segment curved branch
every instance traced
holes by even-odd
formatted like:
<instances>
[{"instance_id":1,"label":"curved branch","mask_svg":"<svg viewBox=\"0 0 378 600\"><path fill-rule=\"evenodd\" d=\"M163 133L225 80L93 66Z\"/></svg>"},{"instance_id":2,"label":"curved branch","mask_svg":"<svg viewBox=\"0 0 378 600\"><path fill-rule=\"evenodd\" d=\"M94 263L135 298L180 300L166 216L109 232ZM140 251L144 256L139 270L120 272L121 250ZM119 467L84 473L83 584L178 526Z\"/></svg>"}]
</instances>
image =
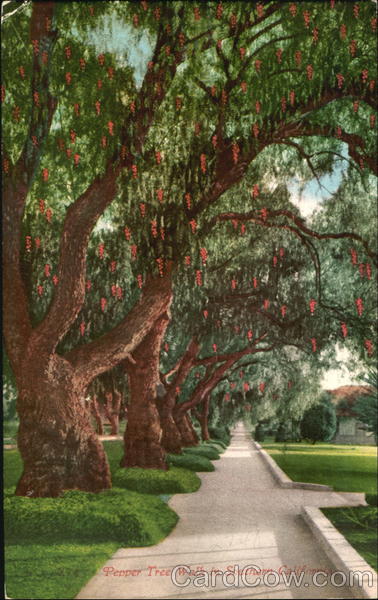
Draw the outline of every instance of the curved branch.
<instances>
[{"instance_id":1,"label":"curved branch","mask_svg":"<svg viewBox=\"0 0 378 600\"><path fill-rule=\"evenodd\" d=\"M120 167L114 169L110 164L104 176L96 178L85 192L68 208L61 237L58 276L59 282L55 289L54 295L48 311L45 317L35 330L35 335L39 337L41 345L48 352L53 352L60 341L68 331L76 318L84 302L85 292L86 257L89 238L93 228L106 207L111 203L116 193L116 180Z\"/></svg>"},{"instance_id":2,"label":"curved branch","mask_svg":"<svg viewBox=\"0 0 378 600\"><path fill-rule=\"evenodd\" d=\"M132 351L139 345L159 317L168 310L172 300L172 285L171 272L167 271L165 277L152 277L148 278L142 292L140 299L119 325L97 339L85 345L74 349L67 353L64 357L75 367L75 375L85 388L96 376L111 369L129 356Z\"/></svg>"},{"instance_id":3,"label":"curved branch","mask_svg":"<svg viewBox=\"0 0 378 600\"><path fill-rule=\"evenodd\" d=\"M121 161L117 152L109 161L104 174L95 178L87 189L69 208L66 214L61 240L58 273L59 282L54 291L54 296L44 319L37 328L36 334L46 351L51 352L55 350L59 342L65 335L76 318L83 304L85 296L86 255L90 235L96 223L104 211L111 203L116 195L117 187L116 182L123 166L130 166L134 160L131 154ZM165 98L168 88L174 77L178 65L183 59L182 55L168 67L163 64L160 69L147 71L137 98L135 116L130 111L121 129L121 141L129 147L135 145L137 152L141 150L157 109ZM155 45L153 61L166 60L165 53L160 53L164 44L171 44L173 49L179 44L175 30L169 34L165 28L161 27ZM132 140L128 137L135 126L136 132ZM165 8L168 16L173 13L168 4ZM155 89L159 81L159 91ZM148 97L151 101L151 105L148 104ZM129 126L133 121L134 127Z\"/></svg>"},{"instance_id":4,"label":"curved branch","mask_svg":"<svg viewBox=\"0 0 378 600\"><path fill-rule=\"evenodd\" d=\"M261 335L249 346L240 351L232 352L220 355L216 354L216 355L195 360L193 364L196 366L204 365L203 366L215 365L214 364L236 358L238 359L245 355L250 354L254 352L257 344L261 341L267 337L268 333L266 331Z\"/></svg>"},{"instance_id":5,"label":"curved branch","mask_svg":"<svg viewBox=\"0 0 378 600\"><path fill-rule=\"evenodd\" d=\"M168 372L164 374L165 381L171 377L175 374L177 375L172 382L168 385L172 387L179 386L186 377L192 366L194 360L199 350L199 344L196 338L192 338L187 347L185 352L173 368Z\"/></svg>"},{"instance_id":6,"label":"curved branch","mask_svg":"<svg viewBox=\"0 0 378 600\"><path fill-rule=\"evenodd\" d=\"M198 405L203 399L221 380L226 372L243 356L262 352L268 352L274 349L276 345L275 344L264 348L253 348L249 347L238 353L230 354L228 359L212 371L210 375L205 377L196 387L190 399L176 406L175 413L178 417L184 414L184 413Z\"/></svg>"},{"instance_id":7,"label":"curved branch","mask_svg":"<svg viewBox=\"0 0 378 600\"><path fill-rule=\"evenodd\" d=\"M318 239L352 239L361 243L364 248L366 253L373 261L377 266L377 255L370 248L367 241L363 239L360 235L353 232L327 233L320 233L310 229L305 225L303 219L299 217L290 211L286 210L268 210L265 221L254 211L247 213L243 213L231 212L218 214L209 221L208 226L210 228L216 225L217 222L231 220L250 221L262 226L269 227L279 227L287 229L297 233L290 225L280 225L269 222L269 219L281 216L284 216L294 222L297 228L308 236Z\"/></svg>"}]
</instances>

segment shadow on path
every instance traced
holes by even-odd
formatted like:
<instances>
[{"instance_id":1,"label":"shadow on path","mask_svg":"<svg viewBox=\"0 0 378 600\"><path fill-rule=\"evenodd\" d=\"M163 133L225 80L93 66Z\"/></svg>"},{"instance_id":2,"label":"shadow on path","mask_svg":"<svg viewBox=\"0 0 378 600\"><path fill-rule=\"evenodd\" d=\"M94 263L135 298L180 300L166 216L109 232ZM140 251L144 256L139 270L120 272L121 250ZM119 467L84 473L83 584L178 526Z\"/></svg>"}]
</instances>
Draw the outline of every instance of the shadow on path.
<instances>
[{"instance_id":1,"label":"shadow on path","mask_svg":"<svg viewBox=\"0 0 378 600\"><path fill-rule=\"evenodd\" d=\"M300 515L302 506L339 506L348 504L346 499L335 492L279 488L255 447L243 425L239 424L233 432L231 444L216 465L216 472L201 474L202 486L195 494L177 494L168 503L181 517L174 531L162 542L152 547L119 549L104 566L111 568L106 573L102 568L78 594L77 599L176 598L262 598L340 598L347 599L353 597L349 586L337 586L341 578L335 578L336 587L330 583L331 575L335 570ZM302 579L300 585L285 585L283 571L289 576L289 571ZM181 587L174 585L170 574L178 564L182 566L176 582L189 584ZM313 574L320 571L325 573L317 575L320 586L314 585ZM198 570L205 572L201 579L193 574ZM240 576L243 568L248 566L249 570L244 572L244 582ZM189 576L185 571L185 565L194 573ZM226 577L221 575L226 571L233 571Z\"/></svg>"}]
</instances>

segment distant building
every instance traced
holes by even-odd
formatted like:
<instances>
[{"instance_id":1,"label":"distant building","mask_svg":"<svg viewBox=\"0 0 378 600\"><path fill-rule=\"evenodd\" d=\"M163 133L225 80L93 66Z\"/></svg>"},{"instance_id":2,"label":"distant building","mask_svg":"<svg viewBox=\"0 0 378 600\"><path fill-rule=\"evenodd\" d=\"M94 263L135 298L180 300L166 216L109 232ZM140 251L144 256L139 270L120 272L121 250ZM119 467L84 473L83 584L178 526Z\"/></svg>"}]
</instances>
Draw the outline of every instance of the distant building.
<instances>
[{"instance_id":1,"label":"distant building","mask_svg":"<svg viewBox=\"0 0 378 600\"><path fill-rule=\"evenodd\" d=\"M353 412L353 407L357 399L364 395L369 395L374 394L374 390L367 386L347 385L331 390L326 390L330 395L332 403L335 405L338 422L338 427L337 432L332 442L336 444L363 445L375 445L375 441L374 434L366 429L368 428L357 419L357 415Z\"/></svg>"}]
</instances>

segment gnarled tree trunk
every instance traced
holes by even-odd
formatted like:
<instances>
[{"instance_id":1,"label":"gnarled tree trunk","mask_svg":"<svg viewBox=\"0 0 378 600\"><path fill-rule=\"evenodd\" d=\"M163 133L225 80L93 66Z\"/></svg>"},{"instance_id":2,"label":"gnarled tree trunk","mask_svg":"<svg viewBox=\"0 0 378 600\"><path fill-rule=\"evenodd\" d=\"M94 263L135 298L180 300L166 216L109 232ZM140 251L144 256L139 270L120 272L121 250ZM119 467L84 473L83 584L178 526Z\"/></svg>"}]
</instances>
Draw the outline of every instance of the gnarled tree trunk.
<instances>
[{"instance_id":1,"label":"gnarled tree trunk","mask_svg":"<svg viewBox=\"0 0 378 600\"><path fill-rule=\"evenodd\" d=\"M199 342L194 336L189 343L187 348L184 354L171 372L165 375L165 380L174 374L174 379L168 384L166 393L164 397L160 399L158 403L163 433L162 438L162 444L166 451L170 453L181 454L183 443L180 432L174 418L173 411L174 413L178 393L180 386L185 380L193 366L194 362L199 351Z\"/></svg>"},{"instance_id":2,"label":"gnarled tree trunk","mask_svg":"<svg viewBox=\"0 0 378 600\"><path fill-rule=\"evenodd\" d=\"M176 424L181 436L183 446L187 447L194 446L198 445L199 439L193 426L189 416L187 413L175 413L175 420Z\"/></svg>"},{"instance_id":3,"label":"gnarled tree trunk","mask_svg":"<svg viewBox=\"0 0 378 600\"><path fill-rule=\"evenodd\" d=\"M17 485L16 494L31 497L58 497L64 490L75 489L91 492L98 492L110 487L111 483L109 468L104 450L91 426L89 412L85 405L83 391L73 377L71 365L64 359L55 354L44 358L33 355L24 361L22 372L17 374L19 393L17 405L20 422L18 434L18 445L24 464L23 473Z\"/></svg>"},{"instance_id":4,"label":"gnarled tree trunk","mask_svg":"<svg viewBox=\"0 0 378 600\"><path fill-rule=\"evenodd\" d=\"M167 453L181 454L182 450L182 439L180 433L173 416L173 411L176 400L175 395L171 394L167 394L164 398L162 398L158 405L162 430L162 436L161 443Z\"/></svg>"},{"instance_id":5,"label":"gnarled tree trunk","mask_svg":"<svg viewBox=\"0 0 378 600\"><path fill-rule=\"evenodd\" d=\"M128 467L136 467L162 469L167 469L165 458L166 454L161 442L162 438L162 432L157 404L156 390L159 380L159 360L161 343L170 319L167 310L156 322L148 334L133 353L134 364L128 362L126 368L129 379L130 400L128 407L127 425L124 437L124 455L121 461L121 466Z\"/></svg>"}]
</instances>

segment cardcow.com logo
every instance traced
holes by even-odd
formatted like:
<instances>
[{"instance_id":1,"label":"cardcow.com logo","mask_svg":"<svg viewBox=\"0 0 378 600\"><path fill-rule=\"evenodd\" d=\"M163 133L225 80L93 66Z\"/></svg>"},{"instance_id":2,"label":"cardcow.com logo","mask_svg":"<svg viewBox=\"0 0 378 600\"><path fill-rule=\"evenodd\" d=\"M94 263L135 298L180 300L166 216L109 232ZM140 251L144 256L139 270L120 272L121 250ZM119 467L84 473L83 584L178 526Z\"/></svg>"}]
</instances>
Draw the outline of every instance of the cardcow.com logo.
<instances>
[{"instance_id":1,"label":"cardcow.com logo","mask_svg":"<svg viewBox=\"0 0 378 600\"><path fill-rule=\"evenodd\" d=\"M217 587L220 579L224 587L256 587L261 585L272 588L282 584L288 587L309 587L309 583L304 581L306 570L305 566L301 568L293 569L283 566L277 570L269 569L262 569L258 566L252 564L241 568L235 565L223 571L218 569L197 571L193 572L188 565L179 565L173 568L171 574L171 582L178 587L186 587L191 584L195 587ZM335 587L341 587L345 585L361 587L366 580L368 586L373 587L373 574L369 571L357 571L347 574L341 571L311 570L306 571L311 573L311 579L313 586L321 588L329 584Z\"/></svg>"},{"instance_id":2,"label":"cardcow.com logo","mask_svg":"<svg viewBox=\"0 0 378 600\"><path fill-rule=\"evenodd\" d=\"M334 571L327 569L312 569L304 565L290 568L286 564L276 569L263 569L256 565L251 564L241 568L237 565L230 565L224 570L213 567L207 570L202 567L197 567L194 571L189 565L178 565L173 568L160 568L151 565L144 570L140 569L120 570L116 569L112 566L105 566L102 570L105 576L126 577L137 577L144 574L150 577L162 576L169 577L176 587L183 588L192 585L197 588L215 588L222 585L226 588L235 587L246 587L253 588L259 586L274 588L281 584L287 587L310 587L310 582L305 580L306 575L310 575L311 585L320 588L330 585L338 588L346 585L350 587L374 586L373 571L355 571L347 573L340 571Z\"/></svg>"}]
</instances>

